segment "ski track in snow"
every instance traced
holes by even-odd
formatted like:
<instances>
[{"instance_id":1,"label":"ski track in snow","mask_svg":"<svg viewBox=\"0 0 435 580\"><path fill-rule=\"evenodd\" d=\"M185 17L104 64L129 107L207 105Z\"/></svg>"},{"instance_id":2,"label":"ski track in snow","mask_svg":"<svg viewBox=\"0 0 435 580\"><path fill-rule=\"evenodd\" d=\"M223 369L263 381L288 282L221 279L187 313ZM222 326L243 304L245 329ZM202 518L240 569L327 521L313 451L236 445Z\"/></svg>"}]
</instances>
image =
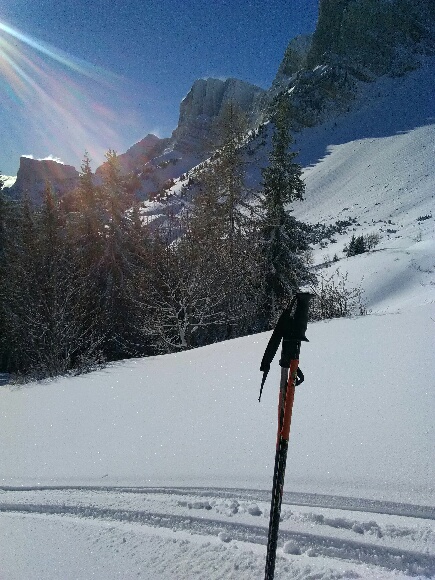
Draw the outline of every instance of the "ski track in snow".
<instances>
[{"instance_id":1,"label":"ski track in snow","mask_svg":"<svg viewBox=\"0 0 435 580\"><path fill-rule=\"evenodd\" d=\"M251 545L265 545L267 541L270 492L257 490L210 488L181 488L69 487L28 487L24 488L0 487L0 512L25 516L43 516L51 518L70 516L95 522L114 522L194 535L218 538L225 545L236 542ZM333 496L286 492L283 500L279 538L280 556L295 559L302 556L326 558L336 562L350 562L416 577L435 577L435 522L435 507Z\"/></svg>"}]
</instances>

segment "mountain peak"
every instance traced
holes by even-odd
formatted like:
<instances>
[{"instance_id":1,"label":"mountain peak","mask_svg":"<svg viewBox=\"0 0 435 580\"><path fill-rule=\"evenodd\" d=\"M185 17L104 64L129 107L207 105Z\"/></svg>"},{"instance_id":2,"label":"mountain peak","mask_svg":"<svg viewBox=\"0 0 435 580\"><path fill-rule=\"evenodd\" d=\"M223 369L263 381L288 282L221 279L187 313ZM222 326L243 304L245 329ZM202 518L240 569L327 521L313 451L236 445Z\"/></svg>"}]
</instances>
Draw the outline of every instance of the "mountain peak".
<instances>
[{"instance_id":1,"label":"mountain peak","mask_svg":"<svg viewBox=\"0 0 435 580\"><path fill-rule=\"evenodd\" d=\"M197 79L193 84L189 92L180 104L179 124L171 137L178 150L200 150L204 148L204 143L210 130L211 124L221 113L227 103L234 101L247 116L248 120L252 121L258 113L261 100L266 93L264 89L244 81L233 78L228 78L224 80L210 77L206 79Z\"/></svg>"}]
</instances>

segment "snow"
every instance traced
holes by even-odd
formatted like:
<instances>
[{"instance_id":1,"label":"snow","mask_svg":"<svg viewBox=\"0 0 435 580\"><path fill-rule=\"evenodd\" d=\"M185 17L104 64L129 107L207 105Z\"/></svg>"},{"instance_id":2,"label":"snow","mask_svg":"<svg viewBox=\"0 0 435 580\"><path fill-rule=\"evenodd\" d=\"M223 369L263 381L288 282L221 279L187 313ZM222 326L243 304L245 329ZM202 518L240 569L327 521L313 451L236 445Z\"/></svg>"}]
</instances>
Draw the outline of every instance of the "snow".
<instances>
[{"instance_id":1,"label":"snow","mask_svg":"<svg viewBox=\"0 0 435 580\"><path fill-rule=\"evenodd\" d=\"M171 355L126 361L87 375L18 388L1 388L2 443L0 453L2 485L119 485L224 486L268 489L273 468L276 412L276 389L280 370L276 361L267 380L261 405L257 402L260 378L259 365L269 334L265 333ZM434 307L430 305L392 314L329 321L309 325L301 363L307 380L297 393L287 480L289 488L313 492L339 493L411 501L421 494L425 503L431 500L435 478L435 435L432 410L435 404L433 351Z\"/></svg>"},{"instance_id":2,"label":"snow","mask_svg":"<svg viewBox=\"0 0 435 580\"><path fill-rule=\"evenodd\" d=\"M315 264L330 260L335 252L340 259L323 270L348 272L349 282L363 286L369 315L309 324L300 359L306 382L297 387L289 448L276 572L276 579L394 579L435 577L435 428L433 418L435 403L435 285L434 178L433 162L435 129L432 94L435 66L428 58L424 68L400 79L385 79L366 87L363 101L345 115L299 135L297 145L303 152L307 190L306 201L294 206L296 217L314 222L356 217L358 223L326 248L314 248ZM277 390L280 370L276 356L259 405L260 363L270 332L171 355L123 361L86 375L24 385L0 384L0 579L131 578L164 579L254 579L263 577L275 445ZM374 251L347 259L341 251L351 236L380 231L381 241Z\"/></svg>"},{"instance_id":3,"label":"snow","mask_svg":"<svg viewBox=\"0 0 435 580\"><path fill-rule=\"evenodd\" d=\"M0 176L3 182L4 187L11 187L15 182L17 178L17 176L8 176L2 175Z\"/></svg>"}]
</instances>

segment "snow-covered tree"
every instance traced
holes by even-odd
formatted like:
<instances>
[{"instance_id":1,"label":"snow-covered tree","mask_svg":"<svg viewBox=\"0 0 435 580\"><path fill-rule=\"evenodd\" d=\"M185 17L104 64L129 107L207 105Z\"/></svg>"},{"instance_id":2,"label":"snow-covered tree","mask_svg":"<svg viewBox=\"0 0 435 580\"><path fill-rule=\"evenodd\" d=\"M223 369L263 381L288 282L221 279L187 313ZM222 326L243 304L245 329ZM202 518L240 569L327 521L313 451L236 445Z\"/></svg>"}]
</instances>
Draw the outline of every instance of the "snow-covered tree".
<instances>
[{"instance_id":1,"label":"snow-covered tree","mask_svg":"<svg viewBox=\"0 0 435 580\"><path fill-rule=\"evenodd\" d=\"M272 148L269 158L269 164L263 171L263 196L261 200L262 217L261 221L262 241L262 254L264 274L264 288L265 292L263 310L267 324L273 314L274 309L279 308L301 284L310 278L302 253L308 248L303 231L296 219L289 214L288 205L295 200L302 200L305 186L301 176L301 166L294 161L297 154L290 150L292 139L289 129L291 118L291 107L288 95L282 93L275 101L272 116L274 131L272 139Z\"/></svg>"}]
</instances>

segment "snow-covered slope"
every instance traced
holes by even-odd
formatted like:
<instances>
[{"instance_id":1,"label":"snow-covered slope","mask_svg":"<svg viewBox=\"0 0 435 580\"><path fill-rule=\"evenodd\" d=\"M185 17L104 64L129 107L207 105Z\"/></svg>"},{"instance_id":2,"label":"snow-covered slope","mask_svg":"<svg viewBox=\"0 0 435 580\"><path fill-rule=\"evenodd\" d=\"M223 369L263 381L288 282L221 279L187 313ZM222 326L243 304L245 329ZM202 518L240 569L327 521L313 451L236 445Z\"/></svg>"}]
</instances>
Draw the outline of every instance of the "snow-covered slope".
<instances>
[{"instance_id":1,"label":"snow-covered slope","mask_svg":"<svg viewBox=\"0 0 435 580\"><path fill-rule=\"evenodd\" d=\"M329 272L337 267L343 272L349 272L349 281L365 288L368 307L374 312L395 311L401 308L435 301L435 180L434 173L435 131L435 58L425 60L421 68L404 77L394 78L383 78L372 84L362 85L360 100L347 114L336 117L321 126L306 130L297 136L296 146L299 150L306 184L306 200L293 205L294 215L303 221L333 224L338 220L354 218L358 221L345 235L335 237L336 243L316 250L314 259L318 264L332 259L336 255L341 260L329 268ZM364 235L370 233L380 233L381 241L373 253L345 259L343 249L353 235Z\"/></svg>"},{"instance_id":2,"label":"snow-covered slope","mask_svg":"<svg viewBox=\"0 0 435 580\"><path fill-rule=\"evenodd\" d=\"M2 485L104 484L139 485L210 485L268 488L273 467L276 403L279 368L276 360L261 405L257 401L260 377L259 366L268 338L268 333L176 354L120 363L88 375L16 388L1 387L0 396L2 415L0 463ZM435 361L433 357L435 326L435 307L431 305L402 313L331 321L308 325L309 344L304 345L301 363L306 375L306 384L298 390L287 483L288 489L355 494L365 497L378 494L384 499L416 497L420 493L430 497L435 479L435 433L433 420Z\"/></svg>"},{"instance_id":3,"label":"snow-covered slope","mask_svg":"<svg viewBox=\"0 0 435 580\"><path fill-rule=\"evenodd\" d=\"M14 184L16 180L16 176L9 176L1 175L1 178L3 182L4 187L10 188L8 187L10 187Z\"/></svg>"},{"instance_id":4,"label":"snow-covered slope","mask_svg":"<svg viewBox=\"0 0 435 580\"><path fill-rule=\"evenodd\" d=\"M348 273L349 285L362 285L367 306L373 312L393 312L403 307L435 301L435 179L434 174L435 132L435 57L422 59L422 67L398 78L383 77L372 83L360 83L357 100L349 104L349 112L333 115L329 121L295 134L295 149L300 152L297 161L301 163L306 187L305 201L293 203L291 208L297 218L305 222L331 224L350 218L356 222L343 235L334 235L334 243L313 248L315 265L331 262L335 255L340 260L322 271L327 277L339 267L341 274ZM254 143L250 155L246 156L246 184L250 190L260 189L261 169L267 162L267 148ZM366 235L372 233L380 234L381 240L374 252L346 259L343 250L353 235ZM176 214L186 202L181 195L182 181L178 180L169 191L168 201ZM150 219L165 218L166 203L146 202L144 212Z\"/></svg>"},{"instance_id":5,"label":"snow-covered slope","mask_svg":"<svg viewBox=\"0 0 435 580\"><path fill-rule=\"evenodd\" d=\"M234 579L250 580L263 578L275 444L278 364L275 360L259 405L259 362L270 334L265 333L174 355L123 362L85 376L32 385L0 388L1 427L0 434L0 572L7 580L144 578L148 580ZM349 578L388 580L435 578L435 512L434 343L435 307L431 304L394 314L376 315L310 324L300 360L307 381L296 389L275 579L335 580Z\"/></svg>"},{"instance_id":6,"label":"snow-covered slope","mask_svg":"<svg viewBox=\"0 0 435 580\"><path fill-rule=\"evenodd\" d=\"M362 84L358 101L347 114L336 116L327 123L311 129L307 129L297 136L296 146L300 153L298 159L305 169L306 200L295 207L295 215L310 221L334 221L350 215L367 224L387 219L400 220L400 226L407 228L395 237L405 234L416 235L417 229L416 218L431 212L435 206L435 194L433 184L433 173L435 130L435 58L425 60L421 68L399 78L382 78L374 83Z\"/></svg>"}]
</instances>

